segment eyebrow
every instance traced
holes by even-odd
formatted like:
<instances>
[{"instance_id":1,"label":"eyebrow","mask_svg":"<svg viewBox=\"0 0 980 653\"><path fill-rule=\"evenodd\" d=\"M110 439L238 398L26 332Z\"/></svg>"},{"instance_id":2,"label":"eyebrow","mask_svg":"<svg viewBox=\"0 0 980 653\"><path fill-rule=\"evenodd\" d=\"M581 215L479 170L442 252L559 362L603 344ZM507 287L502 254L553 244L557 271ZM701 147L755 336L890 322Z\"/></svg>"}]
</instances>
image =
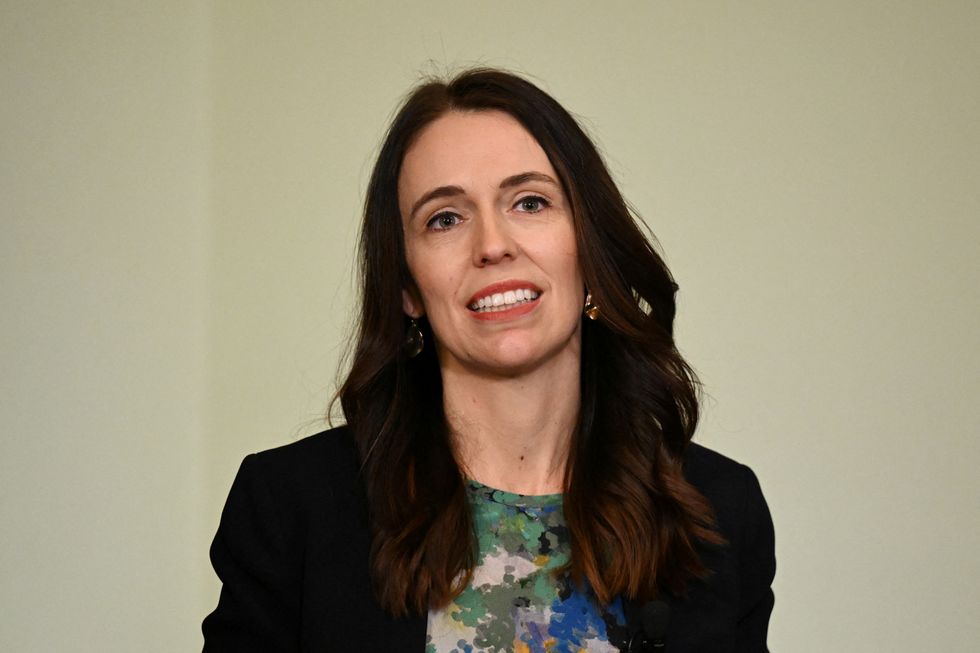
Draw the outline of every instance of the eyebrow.
<instances>
[{"instance_id":1,"label":"eyebrow","mask_svg":"<svg viewBox=\"0 0 980 653\"><path fill-rule=\"evenodd\" d=\"M553 184L551 185L558 186L557 182L553 178L548 175L543 173L530 171L517 174L506 178L500 183L499 188L503 189L519 185L529 181L538 181Z\"/></svg>"},{"instance_id":2,"label":"eyebrow","mask_svg":"<svg viewBox=\"0 0 980 653\"><path fill-rule=\"evenodd\" d=\"M460 186L450 185L438 187L429 191L419 198L413 205L411 209L410 215L414 216L420 207L432 200L439 198L456 196L466 193ZM499 188L503 189L520 185L529 181L538 181L551 184L558 187L558 183L550 176L539 172L529 171L507 177L499 183Z\"/></svg>"},{"instance_id":3,"label":"eyebrow","mask_svg":"<svg viewBox=\"0 0 980 653\"><path fill-rule=\"evenodd\" d=\"M441 186L427 192L414 203L409 216L414 217L419 208L431 200L443 197L449 197L464 194L465 191L460 186Z\"/></svg>"}]
</instances>

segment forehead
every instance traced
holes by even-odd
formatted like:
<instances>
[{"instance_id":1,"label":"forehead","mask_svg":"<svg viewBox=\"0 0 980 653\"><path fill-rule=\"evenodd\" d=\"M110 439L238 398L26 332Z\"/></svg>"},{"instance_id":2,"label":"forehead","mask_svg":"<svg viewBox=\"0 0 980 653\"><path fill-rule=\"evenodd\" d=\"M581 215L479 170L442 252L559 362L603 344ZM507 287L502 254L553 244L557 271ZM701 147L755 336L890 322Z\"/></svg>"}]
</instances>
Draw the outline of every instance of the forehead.
<instances>
[{"instance_id":1,"label":"forehead","mask_svg":"<svg viewBox=\"0 0 980 653\"><path fill-rule=\"evenodd\" d=\"M422 130L405 155L399 178L399 198L401 203L411 203L412 198L435 187L451 184L468 189L474 186L495 185L502 179L515 174L531 171L543 172L555 178L555 173L545 152L534 138L518 121L508 114L497 111L460 112L451 111L438 118Z\"/></svg>"}]
</instances>

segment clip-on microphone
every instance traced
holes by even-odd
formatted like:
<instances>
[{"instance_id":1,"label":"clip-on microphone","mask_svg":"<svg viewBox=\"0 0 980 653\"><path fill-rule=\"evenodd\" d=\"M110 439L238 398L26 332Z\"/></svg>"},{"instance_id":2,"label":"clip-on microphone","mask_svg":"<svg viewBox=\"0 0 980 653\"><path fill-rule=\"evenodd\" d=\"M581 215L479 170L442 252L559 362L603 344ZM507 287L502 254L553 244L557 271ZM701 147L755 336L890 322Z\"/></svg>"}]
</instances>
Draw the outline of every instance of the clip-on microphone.
<instances>
[{"instance_id":1,"label":"clip-on microphone","mask_svg":"<svg viewBox=\"0 0 980 653\"><path fill-rule=\"evenodd\" d=\"M647 603L642 610L642 627L631 637L626 653L662 653L666 652L665 643L666 632L669 622L670 610L668 605L663 601L658 600Z\"/></svg>"}]
</instances>

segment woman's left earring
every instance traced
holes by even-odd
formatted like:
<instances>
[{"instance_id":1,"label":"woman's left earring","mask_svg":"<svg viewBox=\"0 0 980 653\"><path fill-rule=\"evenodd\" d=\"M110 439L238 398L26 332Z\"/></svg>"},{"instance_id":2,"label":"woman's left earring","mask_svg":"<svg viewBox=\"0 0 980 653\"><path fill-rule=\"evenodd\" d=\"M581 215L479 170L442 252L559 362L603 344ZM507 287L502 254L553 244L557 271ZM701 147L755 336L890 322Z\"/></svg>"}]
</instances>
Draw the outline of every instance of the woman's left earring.
<instances>
[{"instance_id":1,"label":"woman's left earring","mask_svg":"<svg viewBox=\"0 0 980 653\"><path fill-rule=\"evenodd\" d=\"M595 321L600 315L600 310L598 306L593 303L590 290L587 294L584 307L584 312L591 320Z\"/></svg>"},{"instance_id":2,"label":"woman's left earring","mask_svg":"<svg viewBox=\"0 0 980 653\"><path fill-rule=\"evenodd\" d=\"M412 318L408 327L404 344L405 351L410 358L416 357L424 348L424 339L423 334L415 319Z\"/></svg>"}]
</instances>

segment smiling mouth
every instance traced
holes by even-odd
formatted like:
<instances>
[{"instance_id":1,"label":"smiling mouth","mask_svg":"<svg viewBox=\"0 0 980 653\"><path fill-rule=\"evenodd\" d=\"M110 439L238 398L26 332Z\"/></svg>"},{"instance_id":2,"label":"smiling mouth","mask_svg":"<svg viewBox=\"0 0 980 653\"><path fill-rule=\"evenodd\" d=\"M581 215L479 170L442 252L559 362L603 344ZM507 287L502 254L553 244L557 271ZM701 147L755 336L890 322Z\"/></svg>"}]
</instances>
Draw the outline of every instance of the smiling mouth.
<instances>
[{"instance_id":1,"label":"smiling mouth","mask_svg":"<svg viewBox=\"0 0 980 653\"><path fill-rule=\"evenodd\" d=\"M491 313L505 311L536 301L540 294L539 292L530 288L521 288L498 293L494 293L480 298L467 307L472 311L478 313Z\"/></svg>"}]
</instances>

